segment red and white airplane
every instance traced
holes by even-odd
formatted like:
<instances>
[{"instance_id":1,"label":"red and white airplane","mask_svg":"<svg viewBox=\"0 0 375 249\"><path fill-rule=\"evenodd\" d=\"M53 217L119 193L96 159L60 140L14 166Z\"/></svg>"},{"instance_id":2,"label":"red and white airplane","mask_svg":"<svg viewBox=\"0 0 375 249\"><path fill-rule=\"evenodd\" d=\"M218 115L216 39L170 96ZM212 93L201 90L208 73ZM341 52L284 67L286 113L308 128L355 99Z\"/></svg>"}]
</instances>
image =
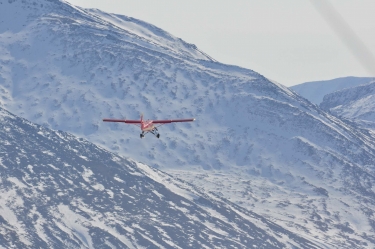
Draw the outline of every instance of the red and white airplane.
<instances>
[{"instance_id":1,"label":"red and white airplane","mask_svg":"<svg viewBox=\"0 0 375 249\"><path fill-rule=\"evenodd\" d=\"M157 128L158 127L165 124L177 122L191 122L195 120L195 118L187 119L182 119L162 120L144 120L143 117L143 113L140 118L140 120L129 120L109 119L103 119L104 122L119 122L136 125L140 127L142 132L139 137L142 138L146 135L145 134L149 132L153 134L159 139L160 135ZM153 125L158 123L158 126Z\"/></svg>"}]
</instances>

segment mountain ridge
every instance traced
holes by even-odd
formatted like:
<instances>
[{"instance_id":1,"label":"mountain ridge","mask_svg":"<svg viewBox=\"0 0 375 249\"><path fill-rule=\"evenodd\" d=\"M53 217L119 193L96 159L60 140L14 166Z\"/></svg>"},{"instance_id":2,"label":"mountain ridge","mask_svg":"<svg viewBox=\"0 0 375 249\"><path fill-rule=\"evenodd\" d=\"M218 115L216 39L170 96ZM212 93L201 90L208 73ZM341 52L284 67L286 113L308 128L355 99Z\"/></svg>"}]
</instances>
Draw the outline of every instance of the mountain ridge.
<instances>
[{"instance_id":1,"label":"mountain ridge","mask_svg":"<svg viewBox=\"0 0 375 249\"><path fill-rule=\"evenodd\" d=\"M95 10L85 10L73 12L47 7L41 15L28 20L28 27L10 32L0 33L0 64L2 71L0 78L0 98L2 105L16 114L49 128L63 130L85 138L115 152L181 177L221 196L232 199L243 207L255 210L264 217L268 217L281 226L308 236L312 234L322 243L329 243L342 246L346 243L372 243L375 181L373 175L375 156L375 145L370 135L350 124L325 112L284 86L270 82L267 78L251 70L219 63L198 54L194 48L185 48L176 37L174 45L156 37L151 38L163 44L151 43L98 18L105 15L117 21L126 19L113 14L107 15ZM122 118L137 119L142 111L147 119L195 117L197 121L191 124L175 124L160 128L161 138L148 137L139 140L139 131L136 127L117 124L102 124L102 118ZM0 29L11 25L12 20L4 19ZM14 11L23 10L18 4ZM327 230L333 236L327 238Z\"/></svg>"}]
</instances>

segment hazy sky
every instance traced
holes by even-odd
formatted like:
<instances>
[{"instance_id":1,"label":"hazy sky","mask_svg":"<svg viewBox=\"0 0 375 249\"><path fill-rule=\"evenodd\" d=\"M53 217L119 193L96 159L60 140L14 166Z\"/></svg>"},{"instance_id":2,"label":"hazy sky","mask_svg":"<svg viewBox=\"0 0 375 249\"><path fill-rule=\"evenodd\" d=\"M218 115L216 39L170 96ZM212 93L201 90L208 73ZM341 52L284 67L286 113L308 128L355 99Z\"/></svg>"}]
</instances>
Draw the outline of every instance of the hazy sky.
<instances>
[{"instance_id":1,"label":"hazy sky","mask_svg":"<svg viewBox=\"0 0 375 249\"><path fill-rule=\"evenodd\" d=\"M309 81L330 79L347 76L375 76L375 0L239 0L192 0L186 1L174 0L66 0L75 5L87 8L97 8L107 12L126 15L148 22L188 42L196 45L201 50L220 62L248 68L282 84L289 86Z\"/></svg>"}]
</instances>

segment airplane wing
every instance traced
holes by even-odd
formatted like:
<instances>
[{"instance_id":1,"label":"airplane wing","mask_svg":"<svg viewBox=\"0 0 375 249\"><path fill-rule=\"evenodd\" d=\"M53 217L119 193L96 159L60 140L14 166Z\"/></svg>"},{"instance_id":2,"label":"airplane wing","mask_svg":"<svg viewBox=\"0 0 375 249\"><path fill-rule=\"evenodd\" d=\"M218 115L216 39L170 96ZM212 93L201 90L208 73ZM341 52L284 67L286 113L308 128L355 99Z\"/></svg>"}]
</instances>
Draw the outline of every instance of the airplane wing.
<instances>
[{"instance_id":1,"label":"airplane wing","mask_svg":"<svg viewBox=\"0 0 375 249\"><path fill-rule=\"evenodd\" d=\"M104 122L121 122L131 124L139 124L142 122L139 120L128 120L112 119L103 119Z\"/></svg>"},{"instance_id":2,"label":"airplane wing","mask_svg":"<svg viewBox=\"0 0 375 249\"><path fill-rule=\"evenodd\" d=\"M153 123L156 124L164 124L168 123L181 122L191 122L195 120L195 118L191 118L193 119L180 119L164 120L153 120Z\"/></svg>"}]
</instances>

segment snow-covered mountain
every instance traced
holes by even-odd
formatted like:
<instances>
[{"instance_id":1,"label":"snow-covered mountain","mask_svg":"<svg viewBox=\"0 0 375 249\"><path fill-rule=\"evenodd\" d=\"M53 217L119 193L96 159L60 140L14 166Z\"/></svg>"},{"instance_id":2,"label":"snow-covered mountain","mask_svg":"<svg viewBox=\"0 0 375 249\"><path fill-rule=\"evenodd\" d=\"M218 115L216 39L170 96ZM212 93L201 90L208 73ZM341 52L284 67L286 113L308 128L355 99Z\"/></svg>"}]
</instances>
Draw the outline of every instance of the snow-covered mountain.
<instances>
[{"instance_id":1,"label":"snow-covered mountain","mask_svg":"<svg viewBox=\"0 0 375 249\"><path fill-rule=\"evenodd\" d=\"M150 167L116 155L102 149L84 140L60 131L53 131L15 116L0 107L0 169L0 248L297 248L324 248L324 246L286 230L263 217L224 200L212 194L205 193L193 186Z\"/></svg>"},{"instance_id":2,"label":"snow-covered mountain","mask_svg":"<svg viewBox=\"0 0 375 249\"><path fill-rule=\"evenodd\" d=\"M291 89L315 104L335 115L349 120L359 125L360 127L375 130L375 114L374 109L375 105L374 90L374 78L368 77L345 77L331 80L323 81L309 82L290 87Z\"/></svg>"},{"instance_id":3,"label":"snow-covered mountain","mask_svg":"<svg viewBox=\"0 0 375 249\"><path fill-rule=\"evenodd\" d=\"M318 81L308 82L300 84L290 87L291 89L310 101L318 106L322 102L325 95L341 90L357 86L368 83L375 79L372 77L355 77L351 76L349 77L345 77L329 80Z\"/></svg>"},{"instance_id":4,"label":"snow-covered mountain","mask_svg":"<svg viewBox=\"0 0 375 249\"><path fill-rule=\"evenodd\" d=\"M349 119L357 123L362 127L370 129L375 131L375 81L370 82L370 83L350 88L345 89L328 94L324 97L323 101L320 105L322 109L329 111L335 115Z\"/></svg>"},{"instance_id":5,"label":"snow-covered mountain","mask_svg":"<svg viewBox=\"0 0 375 249\"><path fill-rule=\"evenodd\" d=\"M62 1L0 1L0 100L3 106L14 113L46 127L67 131L96 143L112 151L167 171L237 203L270 219L282 227L306 237L311 237L330 248L359 248L375 245L375 143L370 135L327 113L282 85L275 84L254 71L216 62L193 45L185 42L149 24L128 17L79 8ZM144 140L139 138L139 130L136 126L102 123L102 118L137 118L141 112L153 119L196 117L196 123L169 125L160 128L161 138L146 136Z\"/></svg>"}]
</instances>

